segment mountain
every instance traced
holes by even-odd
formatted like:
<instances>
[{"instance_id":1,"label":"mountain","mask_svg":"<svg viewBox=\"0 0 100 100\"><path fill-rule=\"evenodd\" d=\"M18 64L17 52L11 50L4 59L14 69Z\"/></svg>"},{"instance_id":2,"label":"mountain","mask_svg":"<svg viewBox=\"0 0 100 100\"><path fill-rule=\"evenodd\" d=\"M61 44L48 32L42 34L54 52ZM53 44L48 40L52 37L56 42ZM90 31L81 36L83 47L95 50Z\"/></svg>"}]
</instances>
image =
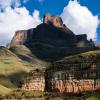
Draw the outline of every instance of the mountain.
<instances>
[{"instance_id":1,"label":"mountain","mask_svg":"<svg viewBox=\"0 0 100 100\"><path fill-rule=\"evenodd\" d=\"M38 58L48 62L53 62L59 60L65 56L71 55L87 51L94 49L94 44L92 40L87 40L87 38L86 34L80 35L75 35L68 27L64 25L62 19L60 17L51 15L49 14L45 14L43 21L44 22L36 27L37 28L26 30L20 30L16 32L13 38L9 44L6 46L9 48L11 48L17 45L23 45L29 48L36 57L38 57Z\"/></svg>"},{"instance_id":2,"label":"mountain","mask_svg":"<svg viewBox=\"0 0 100 100\"><path fill-rule=\"evenodd\" d=\"M22 76L23 75L24 75L30 71L31 69L30 67L28 68L29 65L26 66L22 60L17 57L17 56L5 47L0 47L0 93L1 95L1 90L5 92L8 90L8 93L10 89L13 88L17 87L18 85L18 83L20 79Z\"/></svg>"},{"instance_id":3,"label":"mountain","mask_svg":"<svg viewBox=\"0 0 100 100\"><path fill-rule=\"evenodd\" d=\"M6 47L0 47L0 90L3 89L5 90L0 92L3 92L12 90L12 88L16 89L20 85L22 78L26 78L26 82L24 86L27 86L25 87L26 89L28 85L25 85L28 84L29 84L34 87L35 86L28 83L33 81L30 80L27 84L28 74L29 75L33 75L35 78L34 73L34 71L41 72L42 72L44 76L43 76L47 83L42 84L46 86L51 86L48 83L52 79L48 80L46 80L46 78L48 79L57 71L61 71L64 72L64 70L70 71L73 70L73 64L78 64L78 65L75 70L79 69L80 73L83 70L91 70L93 66L96 66L96 68L99 68L95 64L99 63L99 59L100 51L95 51L100 48L95 47L94 42L91 40L87 40L87 38L86 34L79 35L75 35L65 24L64 26L62 19L58 16L54 16L46 13L43 19L43 23L42 23L35 28L30 29L26 30L20 30L16 31L10 43L8 43ZM49 71L50 70L49 78L45 75L47 70ZM80 68L81 64L83 64L83 68ZM79 75L76 74L75 78L77 78ZM39 86L38 83L35 85ZM33 77L30 78L33 79ZM23 83L22 85L25 83L21 82ZM87 62L90 61L89 63ZM42 77L40 80L41 81Z\"/></svg>"}]
</instances>

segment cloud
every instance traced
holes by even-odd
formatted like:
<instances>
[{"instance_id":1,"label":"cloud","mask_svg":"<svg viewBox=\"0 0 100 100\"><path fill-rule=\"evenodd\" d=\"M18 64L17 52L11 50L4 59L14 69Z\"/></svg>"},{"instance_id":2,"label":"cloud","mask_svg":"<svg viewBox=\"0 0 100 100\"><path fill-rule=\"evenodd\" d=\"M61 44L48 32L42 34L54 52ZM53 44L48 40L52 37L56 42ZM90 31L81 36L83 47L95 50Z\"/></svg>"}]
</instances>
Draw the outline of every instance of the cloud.
<instances>
[{"instance_id":1,"label":"cloud","mask_svg":"<svg viewBox=\"0 0 100 100\"><path fill-rule=\"evenodd\" d=\"M68 5L65 7L61 15L61 16L63 20L66 25L67 26L76 34L87 34L88 38L89 39L93 39L94 41L97 37L97 29L99 25L99 21L98 16L94 16L89 10L87 7L83 6L80 5L77 1L78 0L73 0L75 1L69 1Z\"/></svg>"},{"instance_id":2,"label":"cloud","mask_svg":"<svg viewBox=\"0 0 100 100\"><path fill-rule=\"evenodd\" d=\"M4 12L0 12L0 45L4 45L10 41L14 34L16 30L20 30L32 28L36 27L37 25L41 23L41 21L39 17L39 11L37 10L34 11L32 15L30 15L28 10L24 7L16 8L12 9L11 7L6 7L8 8L5 8Z\"/></svg>"},{"instance_id":3,"label":"cloud","mask_svg":"<svg viewBox=\"0 0 100 100\"><path fill-rule=\"evenodd\" d=\"M5 9L7 7L12 6L17 7L21 6L21 0L0 0L0 8Z\"/></svg>"},{"instance_id":4,"label":"cloud","mask_svg":"<svg viewBox=\"0 0 100 100\"><path fill-rule=\"evenodd\" d=\"M6 9L4 8L12 6L15 7L20 7L21 6L21 2L26 3L30 0L0 0L0 9ZM43 0L39 0L41 1Z\"/></svg>"}]
</instances>

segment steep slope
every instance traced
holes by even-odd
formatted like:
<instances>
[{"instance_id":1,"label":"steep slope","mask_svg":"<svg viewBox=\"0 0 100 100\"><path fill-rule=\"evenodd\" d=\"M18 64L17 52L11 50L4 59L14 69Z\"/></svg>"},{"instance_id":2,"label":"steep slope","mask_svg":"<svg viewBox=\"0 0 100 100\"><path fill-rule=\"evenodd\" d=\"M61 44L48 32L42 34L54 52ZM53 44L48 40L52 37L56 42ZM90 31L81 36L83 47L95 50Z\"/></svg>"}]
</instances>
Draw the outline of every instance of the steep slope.
<instances>
[{"instance_id":1,"label":"steep slope","mask_svg":"<svg viewBox=\"0 0 100 100\"><path fill-rule=\"evenodd\" d=\"M24 45L17 45L12 47L11 46L10 51L11 51L15 54L22 60L26 63L27 63L31 66L33 70L36 69L45 70L45 68L49 66L49 63L45 62L46 61L41 60L34 55L31 50Z\"/></svg>"},{"instance_id":2,"label":"steep slope","mask_svg":"<svg viewBox=\"0 0 100 100\"><path fill-rule=\"evenodd\" d=\"M7 94L11 92L11 89L5 87L1 85L0 86L0 94L2 95Z\"/></svg>"}]
</instances>

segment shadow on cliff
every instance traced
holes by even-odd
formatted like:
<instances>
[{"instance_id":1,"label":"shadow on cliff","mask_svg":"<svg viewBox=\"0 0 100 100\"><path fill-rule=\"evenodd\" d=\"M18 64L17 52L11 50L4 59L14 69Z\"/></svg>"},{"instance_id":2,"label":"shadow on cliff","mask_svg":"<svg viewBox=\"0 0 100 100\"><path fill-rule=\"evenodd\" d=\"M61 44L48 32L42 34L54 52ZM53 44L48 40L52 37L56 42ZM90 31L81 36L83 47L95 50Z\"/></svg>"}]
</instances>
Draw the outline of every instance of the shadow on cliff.
<instances>
[{"instance_id":1,"label":"shadow on cliff","mask_svg":"<svg viewBox=\"0 0 100 100\"><path fill-rule=\"evenodd\" d=\"M24 44L25 45L31 50L34 55L40 59L44 60L48 62L53 62L61 59L66 56L72 55L84 52L91 50L91 48L79 47L81 48L76 47L77 42L77 38L75 34L66 27L64 28L59 28L52 25L44 24L45 23L38 25L37 28L35 28L32 34L31 39ZM28 34L30 34L31 30L28 30Z\"/></svg>"}]
</instances>

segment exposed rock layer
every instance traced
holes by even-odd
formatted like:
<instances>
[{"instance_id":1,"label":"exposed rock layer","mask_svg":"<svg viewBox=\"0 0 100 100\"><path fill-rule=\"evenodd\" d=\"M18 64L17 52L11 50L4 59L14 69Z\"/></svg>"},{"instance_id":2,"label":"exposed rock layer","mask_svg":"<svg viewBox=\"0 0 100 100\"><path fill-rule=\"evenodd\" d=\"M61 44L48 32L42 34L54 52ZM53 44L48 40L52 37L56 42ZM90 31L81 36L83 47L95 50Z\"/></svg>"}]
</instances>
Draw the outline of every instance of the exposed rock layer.
<instances>
[{"instance_id":1,"label":"exposed rock layer","mask_svg":"<svg viewBox=\"0 0 100 100\"><path fill-rule=\"evenodd\" d=\"M57 80L52 82L52 91L58 91L64 93L62 92L73 93L78 93L86 91L93 91L99 89L100 89L100 80L93 80L89 79L77 80L73 79L75 80L67 80L61 81L63 80Z\"/></svg>"}]
</instances>

